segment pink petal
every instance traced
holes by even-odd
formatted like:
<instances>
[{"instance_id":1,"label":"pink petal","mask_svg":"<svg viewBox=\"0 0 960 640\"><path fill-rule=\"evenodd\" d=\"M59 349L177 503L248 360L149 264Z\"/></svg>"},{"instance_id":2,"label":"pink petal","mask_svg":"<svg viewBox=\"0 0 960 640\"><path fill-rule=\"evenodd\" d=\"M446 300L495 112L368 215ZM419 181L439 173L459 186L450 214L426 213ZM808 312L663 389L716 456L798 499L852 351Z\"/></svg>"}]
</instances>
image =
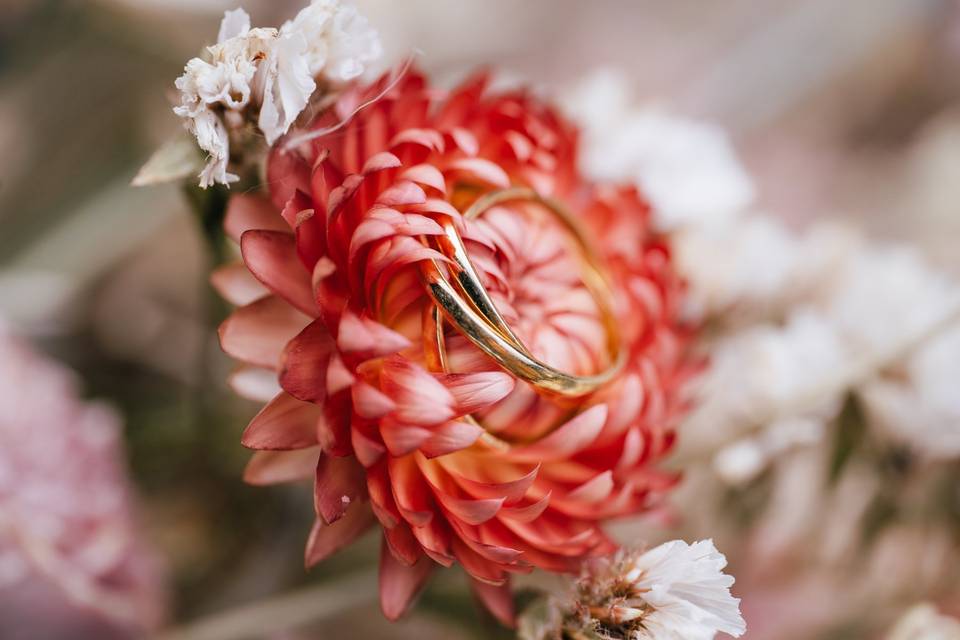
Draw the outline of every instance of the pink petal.
<instances>
[{"instance_id":1,"label":"pink petal","mask_svg":"<svg viewBox=\"0 0 960 640\"><path fill-rule=\"evenodd\" d=\"M361 173L365 175L384 170L398 167L402 165L401 161L394 154L385 151L381 151L370 157L365 163L362 169Z\"/></svg>"},{"instance_id":2,"label":"pink petal","mask_svg":"<svg viewBox=\"0 0 960 640\"><path fill-rule=\"evenodd\" d=\"M587 503L596 503L606 499L614 489L614 480L611 470L606 470L578 487L565 496L569 499Z\"/></svg>"},{"instance_id":3,"label":"pink petal","mask_svg":"<svg viewBox=\"0 0 960 640\"><path fill-rule=\"evenodd\" d=\"M227 380L228 386L238 395L244 398L265 403L269 401L282 390L278 382L277 372L271 369L245 365L241 365L238 369L231 373Z\"/></svg>"},{"instance_id":4,"label":"pink petal","mask_svg":"<svg viewBox=\"0 0 960 640\"><path fill-rule=\"evenodd\" d=\"M397 561L384 541L381 548L379 585L381 606L384 616L390 620L394 621L400 618L407 610L415 597L425 585L434 565L432 561L425 556L421 556L412 566L406 566Z\"/></svg>"},{"instance_id":5,"label":"pink petal","mask_svg":"<svg viewBox=\"0 0 960 640\"><path fill-rule=\"evenodd\" d=\"M272 231L249 230L241 238L241 250L245 263L256 278L277 295L283 298L308 315L316 315L316 309L310 275L301 262L297 254L295 237L291 234Z\"/></svg>"},{"instance_id":6,"label":"pink petal","mask_svg":"<svg viewBox=\"0 0 960 640\"><path fill-rule=\"evenodd\" d=\"M384 536L390 550L396 560L406 566L412 566L423 554L422 548L417 540L413 535L409 526L404 523L398 523L395 527L383 529Z\"/></svg>"},{"instance_id":7,"label":"pink petal","mask_svg":"<svg viewBox=\"0 0 960 640\"><path fill-rule=\"evenodd\" d=\"M320 446L290 451L255 451L244 471L243 480L249 484L254 485L268 485L289 482L308 478L314 475L318 459L321 454Z\"/></svg>"},{"instance_id":8,"label":"pink petal","mask_svg":"<svg viewBox=\"0 0 960 640\"><path fill-rule=\"evenodd\" d=\"M317 445L316 427L322 410L315 405L302 402L285 393L281 393L272 400L254 417L246 428L241 439L243 446L253 449L280 450L299 449Z\"/></svg>"},{"instance_id":9,"label":"pink petal","mask_svg":"<svg viewBox=\"0 0 960 640\"><path fill-rule=\"evenodd\" d=\"M503 503L503 498L479 499L480 500L456 498L440 491L436 492L437 498L446 509L456 517L468 524L477 525L487 521L494 517L500 509Z\"/></svg>"},{"instance_id":10,"label":"pink petal","mask_svg":"<svg viewBox=\"0 0 960 640\"><path fill-rule=\"evenodd\" d=\"M475 156L479 150L479 143L475 135L467 129L460 127L455 127L449 132L457 146L468 156Z\"/></svg>"},{"instance_id":11,"label":"pink petal","mask_svg":"<svg viewBox=\"0 0 960 640\"><path fill-rule=\"evenodd\" d=\"M318 519L311 530L305 550L305 566L310 568L342 548L350 544L362 535L375 521L370 510L366 505L356 504L348 510L344 517L329 525Z\"/></svg>"},{"instance_id":12,"label":"pink petal","mask_svg":"<svg viewBox=\"0 0 960 640\"><path fill-rule=\"evenodd\" d=\"M513 389L515 385L515 378L504 372L488 371L474 373L452 374L438 374L437 377L454 396L458 412L462 414L470 414L481 410L497 402L507 396Z\"/></svg>"},{"instance_id":13,"label":"pink petal","mask_svg":"<svg viewBox=\"0 0 960 640\"><path fill-rule=\"evenodd\" d=\"M437 198L429 198L422 202L408 207L409 211L421 213L429 213L447 216L455 220L461 219L461 213L451 204L445 200Z\"/></svg>"},{"instance_id":14,"label":"pink petal","mask_svg":"<svg viewBox=\"0 0 960 640\"><path fill-rule=\"evenodd\" d=\"M412 456L387 458L387 467L389 474L390 484L397 507L405 520L415 527L422 527L430 523L433 519L434 514L431 502L431 491L422 477Z\"/></svg>"},{"instance_id":15,"label":"pink petal","mask_svg":"<svg viewBox=\"0 0 960 640\"><path fill-rule=\"evenodd\" d=\"M353 457L332 457L328 455L322 455L317 462L314 492L314 500L316 512L325 523L330 524L339 519L350 505L365 494L365 479L363 469Z\"/></svg>"},{"instance_id":16,"label":"pink petal","mask_svg":"<svg viewBox=\"0 0 960 640\"><path fill-rule=\"evenodd\" d=\"M453 475L456 482L467 491L476 497L504 497L506 503L517 502L524 496L535 480L540 470L540 465L538 464L531 471L519 478L511 481L495 483L478 481L464 477L458 474Z\"/></svg>"},{"instance_id":17,"label":"pink petal","mask_svg":"<svg viewBox=\"0 0 960 640\"><path fill-rule=\"evenodd\" d=\"M551 493L548 491L545 495L529 504L521 506L517 506L503 507L500 511L499 517L513 520L521 522L531 522L539 517L546 509L550 505Z\"/></svg>"},{"instance_id":18,"label":"pink petal","mask_svg":"<svg viewBox=\"0 0 960 640\"><path fill-rule=\"evenodd\" d=\"M446 193L446 185L444 176L436 166L429 164L420 164L409 168L400 174L402 178L424 185L432 187L442 193Z\"/></svg>"},{"instance_id":19,"label":"pink petal","mask_svg":"<svg viewBox=\"0 0 960 640\"><path fill-rule=\"evenodd\" d=\"M373 386L361 381L352 386L352 396L354 409L357 414L366 419L376 419L382 417L394 409L395 405L391 399Z\"/></svg>"},{"instance_id":20,"label":"pink petal","mask_svg":"<svg viewBox=\"0 0 960 640\"><path fill-rule=\"evenodd\" d=\"M232 263L220 267L213 271L210 277L211 285L224 299L234 305L240 306L248 304L270 293L250 272L243 263Z\"/></svg>"},{"instance_id":21,"label":"pink petal","mask_svg":"<svg viewBox=\"0 0 960 640\"><path fill-rule=\"evenodd\" d=\"M386 450L385 446L376 440L363 433L361 429L355 426L351 430L351 443L354 453L358 460L364 467L368 467L372 466L379 461Z\"/></svg>"},{"instance_id":22,"label":"pink petal","mask_svg":"<svg viewBox=\"0 0 960 640\"><path fill-rule=\"evenodd\" d=\"M455 401L453 396L442 383L420 366L409 361L397 358L392 358L384 363L381 372L381 389L395 401L396 405L394 416L399 423L417 425L433 425L445 422L455 415L453 408Z\"/></svg>"},{"instance_id":23,"label":"pink petal","mask_svg":"<svg viewBox=\"0 0 960 640\"><path fill-rule=\"evenodd\" d=\"M420 186L413 182L408 180L400 180L395 183L380 193L375 203L386 206L402 206L419 204L425 202L427 198L426 194Z\"/></svg>"},{"instance_id":24,"label":"pink petal","mask_svg":"<svg viewBox=\"0 0 960 640\"><path fill-rule=\"evenodd\" d=\"M443 137L438 131L431 129L425 129L409 128L400 132L391 139L389 146L394 147L406 143L419 145L434 151L442 152L445 146Z\"/></svg>"},{"instance_id":25,"label":"pink petal","mask_svg":"<svg viewBox=\"0 0 960 640\"><path fill-rule=\"evenodd\" d=\"M508 188L510 185L510 179L506 172L497 164L489 160L482 158L461 158L451 162L448 168L466 173L484 182L499 188Z\"/></svg>"},{"instance_id":26,"label":"pink petal","mask_svg":"<svg viewBox=\"0 0 960 640\"><path fill-rule=\"evenodd\" d=\"M220 326L218 331L221 347L226 353L239 360L252 364L269 368L277 368L281 353L288 341L310 322L309 318L299 312L284 301L273 296L268 296L235 310Z\"/></svg>"},{"instance_id":27,"label":"pink petal","mask_svg":"<svg viewBox=\"0 0 960 640\"><path fill-rule=\"evenodd\" d=\"M473 423L450 421L433 430L429 437L419 445L421 452L429 458L433 458L451 453L467 448L476 442L484 432L483 428Z\"/></svg>"},{"instance_id":28,"label":"pink petal","mask_svg":"<svg viewBox=\"0 0 960 640\"><path fill-rule=\"evenodd\" d=\"M410 341L400 334L371 319L359 316L348 310L343 313L339 326L337 338L337 345L341 351L349 353L360 353L375 357L391 354L411 346Z\"/></svg>"},{"instance_id":29,"label":"pink petal","mask_svg":"<svg viewBox=\"0 0 960 640\"><path fill-rule=\"evenodd\" d=\"M602 429L607 415L607 408L605 404L593 406L579 414L556 430L533 444L516 448L510 451L508 455L511 459L519 461L542 462L561 460L568 458L589 446L597 437Z\"/></svg>"},{"instance_id":30,"label":"pink petal","mask_svg":"<svg viewBox=\"0 0 960 640\"><path fill-rule=\"evenodd\" d=\"M327 395L333 395L348 388L354 383L356 379L353 374L349 371L338 353L333 353L330 359L326 375Z\"/></svg>"},{"instance_id":31,"label":"pink petal","mask_svg":"<svg viewBox=\"0 0 960 640\"><path fill-rule=\"evenodd\" d=\"M246 231L252 229L263 229L289 232L290 229L271 202L260 195L247 193L240 193L230 197L227 204L224 222L224 228L227 235L239 244L242 234Z\"/></svg>"},{"instance_id":32,"label":"pink petal","mask_svg":"<svg viewBox=\"0 0 960 640\"><path fill-rule=\"evenodd\" d=\"M471 580L470 585L473 592L487 610L504 626L511 628L515 627L515 614L513 596L509 581L500 586L494 586L475 580Z\"/></svg>"},{"instance_id":33,"label":"pink petal","mask_svg":"<svg viewBox=\"0 0 960 640\"><path fill-rule=\"evenodd\" d=\"M428 429L418 426L399 423L392 418L382 419L380 425L380 433L385 445L393 456L404 456L416 450L434 434Z\"/></svg>"},{"instance_id":34,"label":"pink petal","mask_svg":"<svg viewBox=\"0 0 960 640\"><path fill-rule=\"evenodd\" d=\"M316 320L305 328L285 346L280 362L279 382L285 391L301 400L308 402L322 402L327 395L327 374L331 355L334 350L334 343L322 321Z\"/></svg>"},{"instance_id":35,"label":"pink petal","mask_svg":"<svg viewBox=\"0 0 960 640\"><path fill-rule=\"evenodd\" d=\"M506 584L507 578L504 572L498 565L483 557L464 543L459 537L453 537L453 544L454 554L464 570L474 579L492 586L498 586Z\"/></svg>"}]
</instances>

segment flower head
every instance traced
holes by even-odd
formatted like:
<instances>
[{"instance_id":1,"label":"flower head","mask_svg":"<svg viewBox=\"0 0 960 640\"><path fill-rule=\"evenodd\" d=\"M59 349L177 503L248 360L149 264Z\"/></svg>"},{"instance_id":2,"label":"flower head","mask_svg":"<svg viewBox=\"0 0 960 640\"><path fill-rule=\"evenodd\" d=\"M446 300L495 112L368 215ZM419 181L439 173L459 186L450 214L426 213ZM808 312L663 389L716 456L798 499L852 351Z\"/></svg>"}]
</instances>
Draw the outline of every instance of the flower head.
<instances>
[{"instance_id":1,"label":"flower head","mask_svg":"<svg viewBox=\"0 0 960 640\"><path fill-rule=\"evenodd\" d=\"M45 637L64 637L92 624L99 624L97 637L104 637L103 624L140 632L157 625L163 608L162 580L155 559L145 547L131 511L130 493L122 460L119 417L107 407L79 400L73 375L56 364L43 359L0 327L0 543L0 616L10 628L28 628Z\"/></svg>"},{"instance_id":2,"label":"flower head","mask_svg":"<svg viewBox=\"0 0 960 640\"><path fill-rule=\"evenodd\" d=\"M443 98L418 74L350 89L309 127L336 131L289 150L276 144L266 167L271 199L239 194L229 202L225 229L240 243L244 264L221 268L213 279L226 298L243 305L220 327L222 348L246 364L233 379L236 389L256 397L273 396L247 428L242 442L256 450L246 477L260 483L314 476L317 520L306 550L310 565L350 542L376 521L382 529L381 601L388 617L400 616L434 566L460 563L472 579L478 597L505 622L512 618L508 576L535 568L576 572L584 558L610 552L614 547L600 526L609 519L643 510L672 485L675 477L651 467L672 445L675 424L686 406L681 386L695 370L687 356L689 333L677 321L682 284L673 273L669 251L650 227L648 207L635 190L591 185L575 170L576 131L553 110L524 93L487 95L485 78L477 77ZM507 373L447 322L438 324L419 269L424 262L446 260L422 239L442 235L441 221L453 221L482 280L508 324L536 357L563 371L585 376L609 365L604 323L566 229L534 202L503 203L472 220L462 214L481 195L519 185L566 204L604 261L617 296L614 313L627 359L619 376L600 391L572 402L545 395Z\"/></svg>"},{"instance_id":3,"label":"flower head","mask_svg":"<svg viewBox=\"0 0 960 640\"><path fill-rule=\"evenodd\" d=\"M354 6L335 0L316 0L279 29L251 28L249 16L241 9L226 12L220 26L217 44L207 48L205 58L192 58L175 84L180 93L180 104L173 109L209 157L200 175L200 186L205 188L217 183L228 184L240 179L227 171L230 158L230 129L257 113L256 123L270 144L286 132L311 100L317 88L317 81L335 83L349 80L361 74L381 53L380 38Z\"/></svg>"},{"instance_id":4,"label":"flower head","mask_svg":"<svg viewBox=\"0 0 960 640\"><path fill-rule=\"evenodd\" d=\"M622 550L612 556L591 562L579 583L574 604L567 610L563 625L567 629L591 629L599 638L623 640L710 640L720 631L737 637L745 631L745 624L739 612L739 600L731 596L730 590L735 579L721 572L727 561L709 539L691 544L675 539L646 552Z\"/></svg>"}]
</instances>

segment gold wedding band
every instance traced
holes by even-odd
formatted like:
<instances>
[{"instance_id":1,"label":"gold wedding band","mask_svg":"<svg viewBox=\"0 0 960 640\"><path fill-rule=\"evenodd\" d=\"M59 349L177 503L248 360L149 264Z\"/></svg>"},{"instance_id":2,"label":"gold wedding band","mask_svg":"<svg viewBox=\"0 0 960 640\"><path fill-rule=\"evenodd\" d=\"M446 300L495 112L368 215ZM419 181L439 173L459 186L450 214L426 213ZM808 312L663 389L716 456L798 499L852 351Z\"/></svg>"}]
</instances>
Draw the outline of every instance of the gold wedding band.
<instances>
[{"instance_id":1,"label":"gold wedding band","mask_svg":"<svg viewBox=\"0 0 960 640\"><path fill-rule=\"evenodd\" d=\"M433 244L449 261L448 267L453 281L447 278L437 261L432 260L421 262L421 272L429 294L435 303L425 337L429 364L439 370L447 370L441 313L466 337L507 371L541 390L567 397L580 397L589 394L613 379L623 366L626 355L621 345L614 314L611 290L596 256L574 218L558 203L526 188L510 188L489 193L476 200L463 215L468 219L476 218L492 207L508 202L531 201L540 204L563 224L576 242L580 251L583 265L582 280L600 310L606 330L610 365L602 371L591 375L579 376L560 371L534 357L505 321L483 285L452 220L441 220L444 233L433 240Z\"/></svg>"}]
</instances>

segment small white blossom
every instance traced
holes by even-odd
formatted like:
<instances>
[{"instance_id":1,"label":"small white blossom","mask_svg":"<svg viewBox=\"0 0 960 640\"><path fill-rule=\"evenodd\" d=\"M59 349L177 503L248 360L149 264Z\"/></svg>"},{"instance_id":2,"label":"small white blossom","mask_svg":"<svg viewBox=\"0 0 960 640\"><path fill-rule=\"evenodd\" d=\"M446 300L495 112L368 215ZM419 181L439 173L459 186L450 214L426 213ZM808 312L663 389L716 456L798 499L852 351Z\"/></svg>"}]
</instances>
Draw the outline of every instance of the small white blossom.
<instances>
[{"instance_id":1,"label":"small white blossom","mask_svg":"<svg viewBox=\"0 0 960 640\"><path fill-rule=\"evenodd\" d=\"M317 90L317 79L332 83L348 81L360 75L382 52L378 34L354 6L335 0L316 0L279 29L251 28L249 16L241 9L226 12L220 26L217 44L207 47L207 57L190 59L176 83L181 103L173 109L184 120L186 128L197 138L198 144L207 154L207 163L200 175L202 188L217 183L229 184L240 179L227 171L230 157L230 132L224 122L224 112L260 111L256 122L270 145L289 130Z\"/></svg>"},{"instance_id":2,"label":"small white blossom","mask_svg":"<svg viewBox=\"0 0 960 640\"><path fill-rule=\"evenodd\" d=\"M287 131L306 106L316 88L316 78L336 83L348 81L361 75L370 63L380 57L382 50L378 34L354 6L342 3L338 0L315 0L282 26L277 40L264 66L262 105L258 125L265 134L268 144L272 144Z\"/></svg>"},{"instance_id":3,"label":"small white blossom","mask_svg":"<svg viewBox=\"0 0 960 640\"><path fill-rule=\"evenodd\" d=\"M241 110L251 102L254 81L259 61L266 56L276 35L275 29L250 29L249 16L241 9L226 12L221 24L217 44L207 48L209 59L193 58L186 64L184 73L176 80L175 86L180 92L181 102L173 111L185 121L185 127L197 138L198 146L207 153L207 162L200 174L200 186L205 188L217 183L227 184L237 181L239 177L226 171L229 161L229 134L217 109Z\"/></svg>"},{"instance_id":4,"label":"small white blossom","mask_svg":"<svg viewBox=\"0 0 960 640\"><path fill-rule=\"evenodd\" d=\"M711 640L720 631L737 637L745 632L746 626L739 610L739 600L729 593L735 578L723 573L727 560L716 548L711 540L703 540L690 545L681 540L673 540L643 553L632 551L621 551L611 558L593 562L578 588L577 609L586 613L587 619L573 617L573 624L592 624L597 635L603 638L623 638L629 640Z\"/></svg>"},{"instance_id":5,"label":"small white blossom","mask_svg":"<svg viewBox=\"0 0 960 640\"><path fill-rule=\"evenodd\" d=\"M296 16L281 27L281 34L301 33L308 44L305 55L309 73L315 77L322 75L331 81L349 81L361 75L369 65L383 54L378 32L370 26L367 20L354 6L342 3L338 0L313 0L311 5L300 11Z\"/></svg>"}]
</instances>

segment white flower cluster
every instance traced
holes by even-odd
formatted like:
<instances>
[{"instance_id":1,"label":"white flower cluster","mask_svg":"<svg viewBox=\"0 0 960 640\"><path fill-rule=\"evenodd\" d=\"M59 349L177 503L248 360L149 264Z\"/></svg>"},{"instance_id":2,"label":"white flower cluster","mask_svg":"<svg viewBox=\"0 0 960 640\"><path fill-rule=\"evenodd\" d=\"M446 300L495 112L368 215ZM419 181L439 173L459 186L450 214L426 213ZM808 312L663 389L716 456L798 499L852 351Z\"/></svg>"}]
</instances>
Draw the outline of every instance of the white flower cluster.
<instances>
[{"instance_id":1,"label":"white flower cluster","mask_svg":"<svg viewBox=\"0 0 960 640\"><path fill-rule=\"evenodd\" d=\"M869 245L850 230L820 222L801 235L790 230L774 218L750 212L754 189L725 136L717 129L642 108L632 108L623 78L599 73L567 100L572 114L584 128L581 163L585 172L598 178L634 181L650 200L658 228L669 232L678 268L689 284L687 315L721 328L710 349L712 366L701 382L700 401L684 427L686 437L680 439L681 454L703 454L720 449L714 460L717 470L730 481L747 481L778 454L797 445L816 441L848 392L861 394L873 422L928 455L960 457L960 397L951 388L960 377L960 321L956 331L924 342L960 311L960 289L929 268L915 252ZM891 366L901 361L905 364L892 372ZM759 426L765 430L743 438Z\"/></svg>"},{"instance_id":2,"label":"white flower cluster","mask_svg":"<svg viewBox=\"0 0 960 640\"><path fill-rule=\"evenodd\" d=\"M730 590L735 578L723 573L727 560L716 548L711 539L688 544L681 540L672 540L644 553L623 551L591 568L580 586L579 604L599 626L597 635L635 640L712 640L719 631L737 637L745 632L746 626L739 610L739 599L732 597Z\"/></svg>"},{"instance_id":3,"label":"white flower cluster","mask_svg":"<svg viewBox=\"0 0 960 640\"><path fill-rule=\"evenodd\" d=\"M230 156L229 126L244 120L240 115L245 109L259 110L257 125L271 145L286 132L307 105L317 87L317 80L335 84L357 78L381 53L380 37L355 7L336 0L315 0L280 28L251 28L249 15L241 9L225 12L216 44L207 48L207 58L191 58L176 83L181 103L173 109L209 157L200 175L200 185L205 188L217 183L228 184L239 179L228 171Z\"/></svg>"},{"instance_id":4,"label":"white flower cluster","mask_svg":"<svg viewBox=\"0 0 960 640\"><path fill-rule=\"evenodd\" d=\"M717 224L735 216L753 201L754 187L749 175L737 161L734 150L724 131L717 126L684 120L655 107L635 108L623 78L612 71L601 71L588 77L562 100L568 112L583 128L580 169L594 179L612 181L636 181L653 206L655 225L662 230L670 230L707 223Z\"/></svg>"}]
</instances>

